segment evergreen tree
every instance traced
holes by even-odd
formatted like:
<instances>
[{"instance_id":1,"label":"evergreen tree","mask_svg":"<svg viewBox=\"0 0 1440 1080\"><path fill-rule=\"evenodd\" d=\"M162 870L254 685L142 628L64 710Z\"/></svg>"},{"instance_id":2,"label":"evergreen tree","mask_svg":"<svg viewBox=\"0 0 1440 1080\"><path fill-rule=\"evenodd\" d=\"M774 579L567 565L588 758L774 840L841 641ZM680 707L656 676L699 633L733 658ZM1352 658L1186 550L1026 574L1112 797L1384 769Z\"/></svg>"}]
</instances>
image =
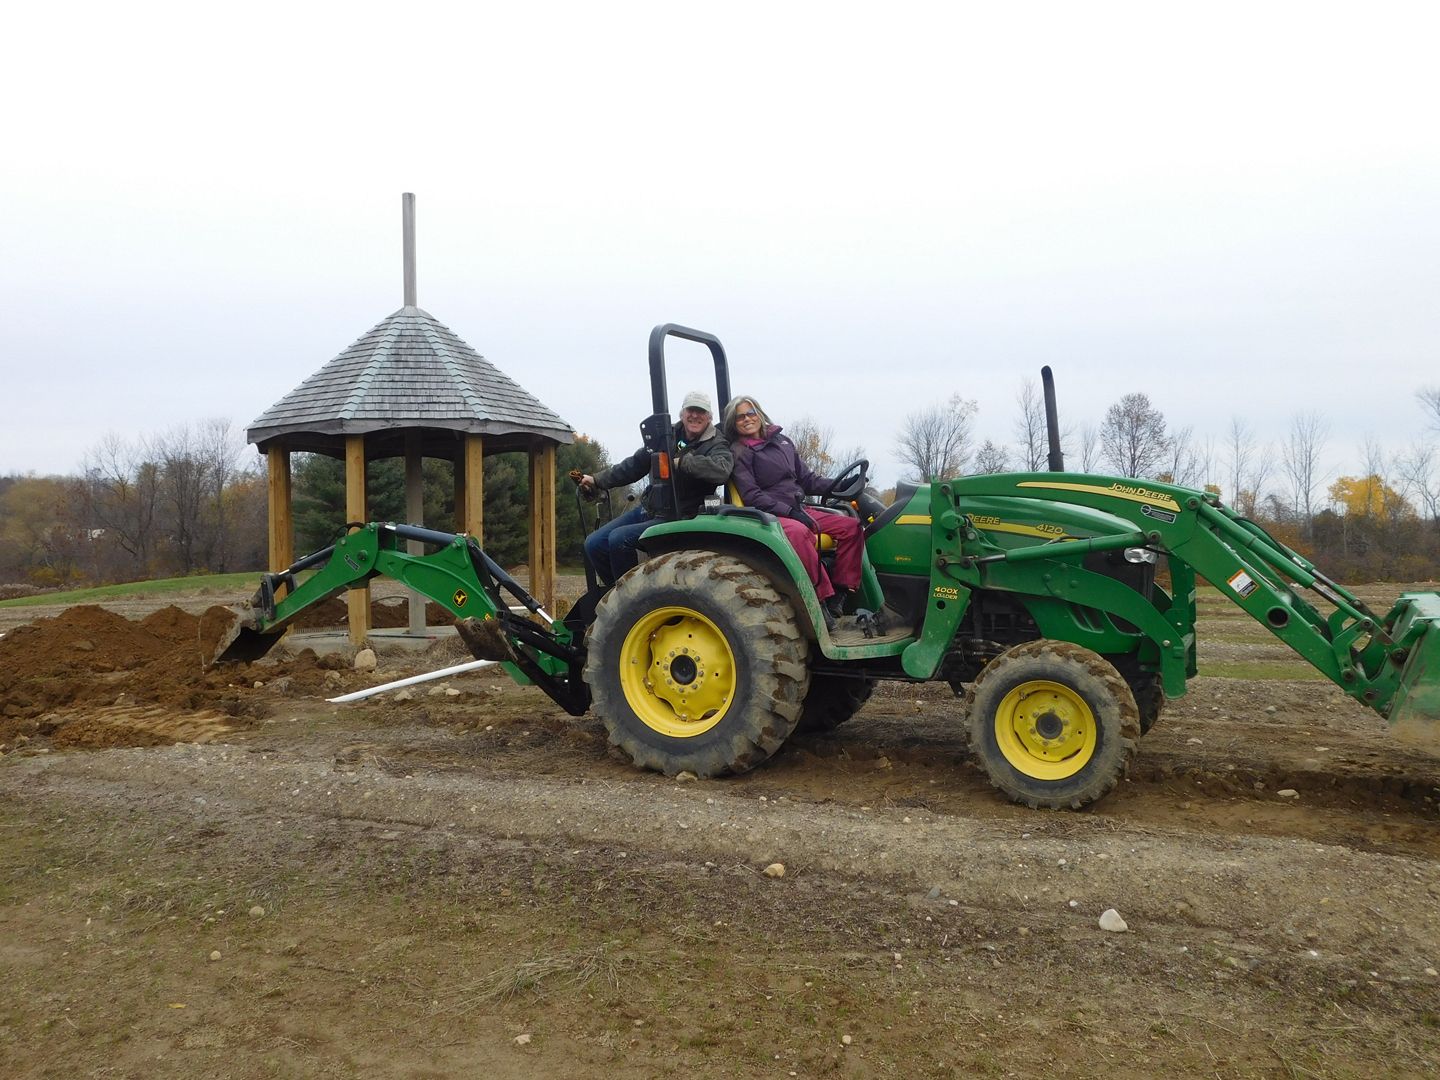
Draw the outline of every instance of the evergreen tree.
<instances>
[{"instance_id":1,"label":"evergreen tree","mask_svg":"<svg viewBox=\"0 0 1440 1080\"><path fill-rule=\"evenodd\" d=\"M530 479L528 454L521 452L486 455L484 463L484 548L502 566L514 566L528 560ZM297 455L294 468L294 500L296 543L301 552L315 551L335 541L346 522L344 462L323 455ZM574 443L557 447L555 483L558 563L568 566L580 566L584 533L575 500L575 485L567 478L570 469L592 474L609 464L604 448L581 434ZM367 520L405 521L404 459L390 458L367 463ZM446 532L455 529L453 463L428 457L421 463L424 488L424 521L414 523ZM585 505L586 524L594 521L594 506Z\"/></svg>"}]
</instances>

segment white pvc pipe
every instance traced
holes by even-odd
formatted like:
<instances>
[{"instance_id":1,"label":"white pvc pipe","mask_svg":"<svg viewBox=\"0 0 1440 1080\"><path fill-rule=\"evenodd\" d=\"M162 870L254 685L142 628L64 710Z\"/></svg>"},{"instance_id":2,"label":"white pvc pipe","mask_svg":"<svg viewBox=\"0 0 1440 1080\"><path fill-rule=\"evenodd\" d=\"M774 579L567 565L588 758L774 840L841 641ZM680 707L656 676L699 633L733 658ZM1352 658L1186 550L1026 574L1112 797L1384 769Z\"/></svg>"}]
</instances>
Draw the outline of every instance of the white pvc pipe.
<instances>
[{"instance_id":1,"label":"white pvc pipe","mask_svg":"<svg viewBox=\"0 0 1440 1080\"><path fill-rule=\"evenodd\" d=\"M398 680L326 700L331 703L346 703L362 699L395 689L487 667L498 662L493 660L476 660Z\"/></svg>"}]
</instances>

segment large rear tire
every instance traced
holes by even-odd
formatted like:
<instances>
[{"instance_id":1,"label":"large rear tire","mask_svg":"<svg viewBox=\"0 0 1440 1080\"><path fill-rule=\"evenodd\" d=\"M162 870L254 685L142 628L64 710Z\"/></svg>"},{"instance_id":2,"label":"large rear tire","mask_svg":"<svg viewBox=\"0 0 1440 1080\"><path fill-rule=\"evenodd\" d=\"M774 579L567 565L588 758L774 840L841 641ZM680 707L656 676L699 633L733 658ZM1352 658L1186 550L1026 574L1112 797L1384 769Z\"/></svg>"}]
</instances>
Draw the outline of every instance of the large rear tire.
<instances>
[{"instance_id":1,"label":"large rear tire","mask_svg":"<svg viewBox=\"0 0 1440 1080\"><path fill-rule=\"evenodd\" d=\"M802 712L795 729L799 734L822 734L830 732L852 717L873 695L875 684L873 679L852 678L827 674L812 674L808 692L805 698Z\"/></svg>"},{"instance_id":2,"label":"large rear tire","mask_svg":"<svg viewBox=\"0 0 1440 1080\"><path fill-rule=\"evenodd\" d=\"M770 757L794 730L808 686L809 642L800 631L793 608L763 576L735 557L702 551L679 551L648 559L616 585L599 604L590 634L585 676L592 693L592 707L604 722L611 741L637 765L673 775L686 770L700 777L746 772Z\"/></svg>"},{"instance_id":3,"label":"large rear tire","mask_svg":"<svg viewBox=\"0 0 1440 1080\"><path fill-rule=\"evenodd\" d=\"M1132 692L1119 672L1100 655L1071 643L1043 639L1016 646L990 662L975 681L967 699L971 750L993 785L1015 801L1040 809L1082 809L1112 790L1125 773L1141 732L1139 714Z\"/></svg>"}]
</instances>

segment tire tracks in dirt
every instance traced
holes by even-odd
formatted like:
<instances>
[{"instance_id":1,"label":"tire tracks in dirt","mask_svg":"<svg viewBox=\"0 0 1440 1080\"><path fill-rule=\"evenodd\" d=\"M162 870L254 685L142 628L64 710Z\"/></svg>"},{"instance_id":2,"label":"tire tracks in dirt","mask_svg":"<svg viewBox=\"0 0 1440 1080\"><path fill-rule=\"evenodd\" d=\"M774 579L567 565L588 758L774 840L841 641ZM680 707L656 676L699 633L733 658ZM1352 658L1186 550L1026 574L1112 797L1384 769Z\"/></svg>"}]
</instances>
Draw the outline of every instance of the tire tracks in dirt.
<instances>
[{"instance_id":1,"label":"tire tracks in dirt","mask_svg":"<svg viewBox=\"0 0 1440 1080\"><path fill-rule=\"evenodd\" d=\"M994 935L1028 934L1073 944L1097 940L1096 917L1108 906L1120 909L1134 930L1126 945L1166 964L1184 952L1221 954L1287 978L1351 980L1392 987L1411 985L1440 955L1440 860L1261 833L1202 833L1128 822L1121 814L1027 815L1008 820L910 808L872 808L758 795L727 784L531 776L473 768L457 774L389 760L383 741L368 760L351 739L312 736L302 747L260 748L216 743L10 759L0 771L0 792L21 800L72 801L124 810L161 806L219 820L241 843L247 830L306 832L310 821L338 822L362 835L462 846L476 838L570 848L585 860L635 868L708 863L759 869L776 860L788 866L787 881L818 875L842 891L854 881L884 882L938 922ZM395 729L384 741L433 740L434 733Z\"/></svg>"}]
</instances>

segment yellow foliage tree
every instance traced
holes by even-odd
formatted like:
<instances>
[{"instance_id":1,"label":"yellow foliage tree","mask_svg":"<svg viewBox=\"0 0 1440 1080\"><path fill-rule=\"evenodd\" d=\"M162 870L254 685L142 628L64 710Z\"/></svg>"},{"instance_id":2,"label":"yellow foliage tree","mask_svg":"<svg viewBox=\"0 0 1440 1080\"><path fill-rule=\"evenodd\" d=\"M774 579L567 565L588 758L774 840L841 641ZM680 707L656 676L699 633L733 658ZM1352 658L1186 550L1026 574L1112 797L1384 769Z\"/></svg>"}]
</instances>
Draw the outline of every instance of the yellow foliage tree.
<instances>
[{"instance_id":1,"label":"yellow foliage tree","mask_svg":"<svg viewBox=\"0 0 1440 1080\"><path fill-rule=\"evenodd\" d=\"M1329 499L1348 517L1372 518L1381 517L1404 519L1414 517L1414 510L1400 493L1385 483L1379 475L1372 474L1362 477L1340 477L1328 489Z\"/></svg>"}]
</instances>

